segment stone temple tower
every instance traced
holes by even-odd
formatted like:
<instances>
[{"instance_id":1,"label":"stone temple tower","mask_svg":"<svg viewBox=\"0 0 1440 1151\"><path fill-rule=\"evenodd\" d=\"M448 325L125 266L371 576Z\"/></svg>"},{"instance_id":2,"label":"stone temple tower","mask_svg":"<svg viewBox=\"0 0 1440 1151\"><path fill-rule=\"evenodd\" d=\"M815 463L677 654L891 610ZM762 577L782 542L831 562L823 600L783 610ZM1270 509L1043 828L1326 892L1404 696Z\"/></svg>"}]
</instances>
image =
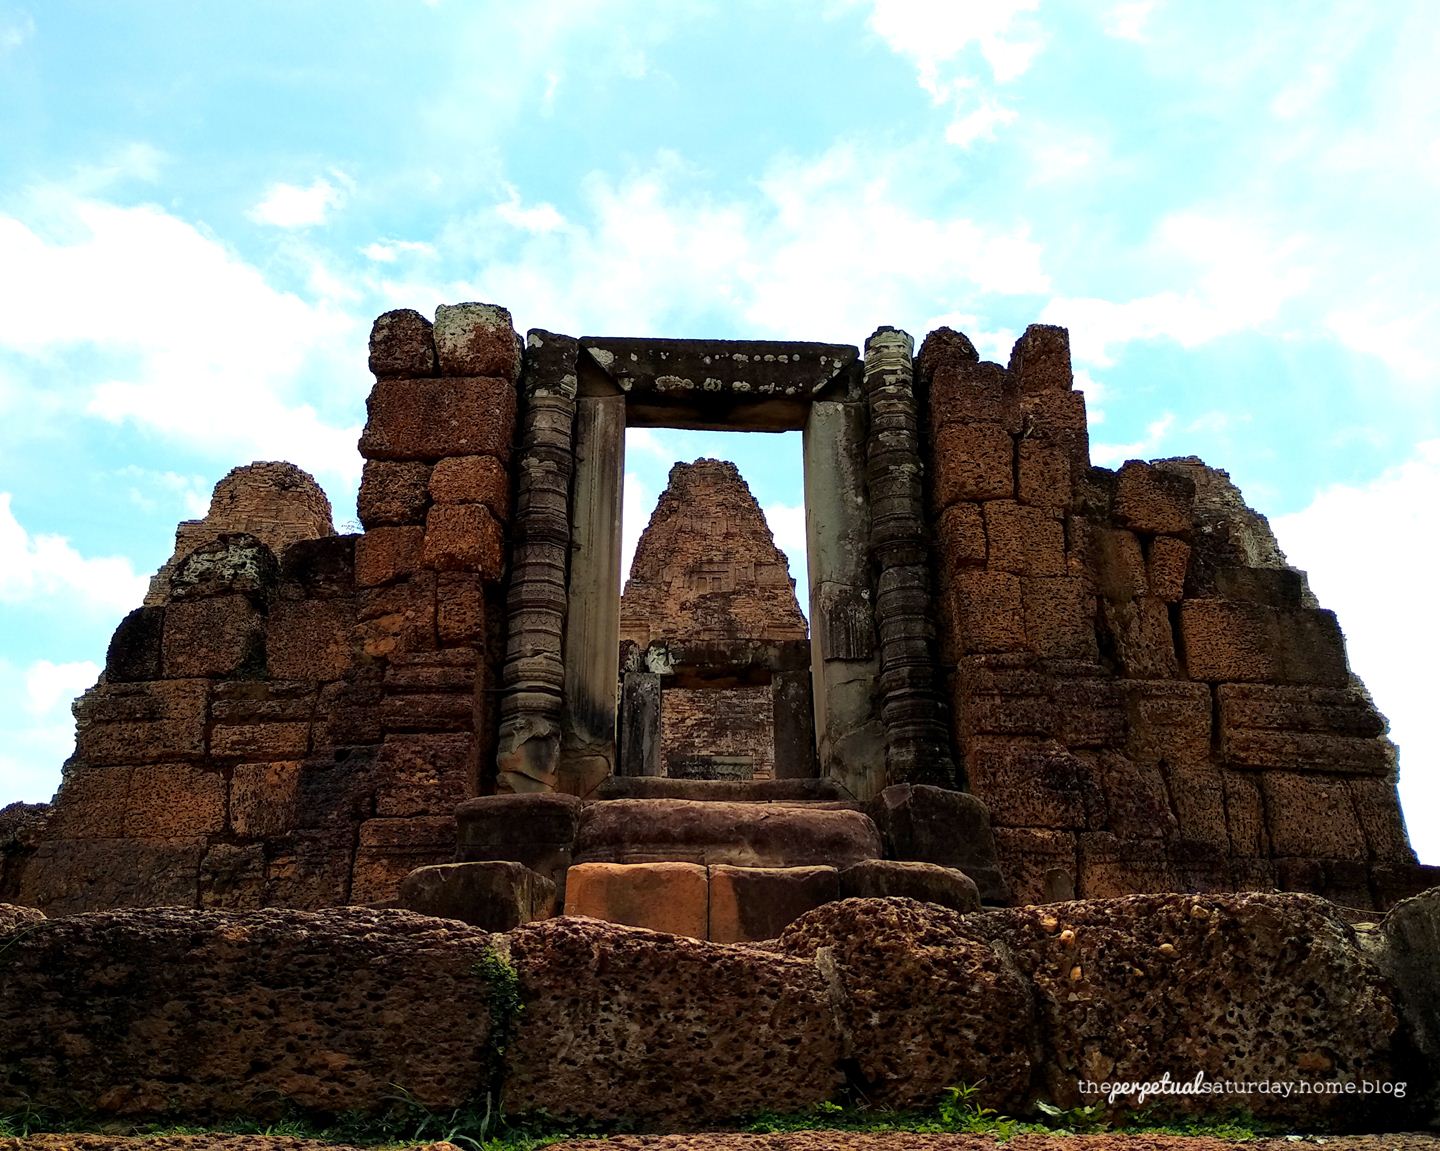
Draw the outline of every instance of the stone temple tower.
<instances>
[{"instance_id":1,"label":"stone temple tower","mask_svg":"<svg viewBox=\"0 0 1440 1151\"><path fill-rule=\"evenodd\" d=\"M776 545L760 508L734 463L703 459L673 465L667 486L639 542L621 602L621 649L686 650L808 640L808 628L796 597L787 557ZM744 683L738 676L695 687L667 687L662 696L660 751L664 774L672 778L772 779L775 766L775 729L771 687Z\"/></svg>"}]
</instances>

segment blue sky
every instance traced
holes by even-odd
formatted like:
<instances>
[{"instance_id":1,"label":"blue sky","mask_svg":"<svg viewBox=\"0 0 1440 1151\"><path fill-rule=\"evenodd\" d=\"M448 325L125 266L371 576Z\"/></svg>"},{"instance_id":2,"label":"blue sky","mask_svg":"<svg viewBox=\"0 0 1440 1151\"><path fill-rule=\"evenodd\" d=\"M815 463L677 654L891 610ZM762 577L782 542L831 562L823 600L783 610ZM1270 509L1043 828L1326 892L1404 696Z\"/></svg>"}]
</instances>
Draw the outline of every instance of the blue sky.
<instances>
[{"instance_id":1,"label":"blue sky","mask_svg":"<svg viewBox=\"0 0 1440 1151\"><path fill-rule=\"evenodd\" d=\"M353 519L369 321L383 309L480 298L510 307L519 326L591 334L862 340L876 325L960 327L996 359L1031 321L1066 323L1091 412L1095 462L1194 453L1229 471L1348 630L1353 663L1393 722L1412 837L1426 858L1440 863L1440 739L1430 721L1440 620L1431 591L1440 485L1440 79L1440 6L1428 3L1180 3L1175 0L824 0L778 4L577 0L529 6L407 2L193 4L0 0L0 800L48 798L71 742L68 700L94 680L110 632L170 550L175 521L202 513L213 482L237 462L287 457L318 476L343 523ZM631 433L626 534L639 531L674 459L724 453L739 462L793 561L803 557L797 439L652 433Z\"/></svg>"}]
</instances>

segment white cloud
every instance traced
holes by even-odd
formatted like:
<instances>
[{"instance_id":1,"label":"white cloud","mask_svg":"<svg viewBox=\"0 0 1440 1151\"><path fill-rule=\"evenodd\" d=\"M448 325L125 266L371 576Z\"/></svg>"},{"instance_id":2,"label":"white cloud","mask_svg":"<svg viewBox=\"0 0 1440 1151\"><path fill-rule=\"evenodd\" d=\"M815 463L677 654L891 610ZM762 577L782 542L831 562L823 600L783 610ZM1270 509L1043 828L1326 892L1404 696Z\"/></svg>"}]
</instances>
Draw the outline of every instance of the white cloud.
<instances>
[{"instance_id":1,"label":"white cloud","mask_svg":"<svg viewBox=\"0 0 1440 1151\"><path fill-rule=\"evenodd\" d=\"M1440 863L1440 775L1432 769L1440 760L1440 732L1434 724L1434 652L1440 648L1440 615L1427 597L1429 576L1440 567L1440 538L1435 529L1435 509L1440 506L1440 441L1418 443L1412 457L1364 485L1337 485L1323 490L1300 512L1270 519L1278 540L1292 563L1309 572L1311 586L1323 605L1336 611L1347 633L1351 667L1365 682L1380 709L1391 721L1391 735L1401 749L1401 794L1413 844L1425 862Z\"/></svg>"},{"instance_id":2,"label":"white cloud","mask_svg":"<svg viewBox=\"0 0 1440 1151\"><path fill-rule=\"evenodd\" d=\"M1105 384L1095 379L1087 370L1079 369L1073 372L1073 381L1075 389L1084 393L1085 398L1087 425L1092 428L1104 422L1105 414L1101 405L1107 390Z\"/></svg>"},{"instance_id":3,"label":"white cloud","mask_svg":"<svg viewBox=\"0 0 1440 1151\"><path fill-rule=\"evenodd\" d=\"M311 227L326 223L332 211L343 206L346 196L344 190L321 176L305 187L279 182L270 185L262 199L245 214L255 222L285 229Z\"/></svg>"},{"instance_id":4,"label":"white cloud","mask_svg":"<svg viewBox=\"0 0 1440 1151\"><path fill-rule=\"evenodd\" d=\"M81 661L58 664L42 658L29 666L24 675L25 707L31 716L43 718L63 706L67 711L72 701L96 682L102 669L99 665L89 661Z\"/></svg>"},{"instance_id":5,"label":"white cloud","mask_svg":"<svg viewBox=\"0 0 1440 1151\"><path fill-rule=\"evenodd\" d=\"M518 191L512 186L506 185L508 199L495 207L496 216L507 223L526 232L537 233L552 232L564 226L566 220L553 205L543 202L530 207L523 206Z\"/></svg>"},{"instance_id":6,"label":"white cloud","mask_svg":"<svg viewBox=\"0 0 1440 1151\"><path fill-rule=\"evenodd\" d=\"M49 802L59 784L62 765L74 749L74 721L70 714L71 699L93 684L101 669L90 663L52 664L42 660L24 667L0 658L0 807L14 801Z\"/></svg>"},{"instance_id":7,"label":"white cloud","mask_svg":"<svg viewBox=\"0 0 1440 1151\"><path fill-rule=\"evenodd\" d=\"M795 505L772 503L762 509L777 546L785 553L789 562L790 574L796 581L796 591L803 611L808 613L808 558L805 508L803 504Z\"/></svg>"},{"instance_id":8,"label":"white cloud","mask_svg":"<svg viewBox=\"0 0 1440 1151\"><path fill-rule=\"evenodd\" d=\"M1146 39L1147 27L1159 5L1159 0L1123 0L1113 5L1104 15L1103 24L1106 34L1116 38L1140 42Z\"/></svg>"},{"instance_id":9,"label":"white cloud","mask_svg":"<svg viewBox=\"0 0 1440 1151\"><path fill-rule=\"evenodd\" d=\"M0 492L0 556L6 557L0 565L0 603L26 603L49 597L64 597L65 603L84 610L127 612L141 603L149 581L135 572L129 560L122 557L85 558L65 537L51 534L31 535L15 517L11 507L12 493Z\"/></svg>"},{"instance_id":10,"label":"white cloud","mask_svg":"<svg viewBox=\"0 0 1440 1151\"><path fill-rule=\"evenodd\" d=\"M677 460L677 449L666 442L668 437L657 434L655 430L648 428L637 427L626 429L625 436L626 453L640 452L654 457L667 465Z\"/></svg>"},{"instance_id":11,"label":"white cloud","mask_svg":"<svg viewBox=\"0 0 1440 1151\"><path fill-rule=\"evenodd\" d=\"M1195 283L1183 292L1170 289L1121 301L1092 297L1054 297L1042 311L1041 320L1066 325L1072 331L1072 351L1078 361L1102 367L1111 366L1119 349L1133 341L1168 337L1187 349L1235 332L1261 328L1275 319L1286 305L1307 291L1312 281L1312 253L1305 237L1286 234L1281 227L1227 214L1185 210L1162 218L1148 244L1148 256L1167 279Z\"/></svg>"},{"instance_id":12,"label":"white cloud","mask_svg":"<svg viewBox=\"0 0 1440 1151\"><path fill-rule=\"evenodd\" d=\"M857 342L879 322L946 311L957 300L987 293L1038 293L1049 289L1039 247L1024 225L990 226L961 213L932 215L909 203L908 189L889 180L883 160L841 144L808 162L774 162L751 193L723 199L686 190L693 173L674 156L662 155L653 167L617 183L595 173L582 182L585 211L572 213L565 229L518 238L507 258L484 265L472 280L444 288L406 285L410 298L479 298L505 300L523 329L529 321L560 331L621 331L640 336L706 333L697 324L721 321L754 335ZM462 258L467 249L489 255L495 240L483 221L471 221L469 233L457 229L444 247ZM899 259L903 252L924 253L924 259Z\"/></svg>"},{"instance_id":13,"label":"white cloud","mask_svg":"<svg viewBox=\"0 0 1440 1151\"><path fill-rule=\"evenodd\" d=\"M27 12L0 17L0 58L21 47L35 34L36 26L33 17Z\"/></svg>"},{"instance_id":14,"label":"white cloud","mask_svg":"<svg viewBox=\"0 0 1440 1151\"><path fill-rule=\"evenodd\" d=\"M355 445L368 377L364 365L365 338L361 326L333 302L311 303L270 286L260 272L201 230L153 205L126 207L43 188L32 193L32 219L0 216L0 263L8 272L0 281L0 346L36 359L61 351L99 353L105 368L72 376L76 408L110 422L128 421L233 462L283 457L332 482L349 483L360 471ZM342 422L321 417L316 405L328 398L349 417Z\"/></svg>"},{"instance_id":15,"label":"white cloud","mask_svg":"<svg viewBox=\"0 0 1440 1151\"><path fill-rule=\"evenodd\" d=\"M997 82L1006 83L1025 73L1042 46L1038 33L1023 17L1037 8L1040 0L874 0L868 24L897 53L915 61L921 85L940 103L949 95L949 83L941 77L942 66L953 61L972 45L976 46Z\"/></svg>"},{"instance_id":16,"label":"white cloud","mask_svg":"<svg viewBox=\"0 0 1440 1151\"><path fill-rule=\"evenodd\" d=\"M628 470L624 476L623 490L622 555L621 565L622 587L628 579L636 548L658 500L658 494L652 494L638 476Z\"/></svg>"},{"instance_id":17,"label":"white cloud","mask_svg":"<svg viewBox=\"0 0 1440 1151\"><path fill-rule=\"evenodd\" d=\"M436 256L436 248L431 244L419 241L381 240L370 243L359 251L368 259L378 263L393 263L403 255L413 255L431 257Z\"/></svg>"},{"instance_id":18,"label":"white cloud","mask_svg":"<svg viewBox=\"0 0 1440 1151\"><path fill-rule=\"evenodd\" d=\"M1131 459L1150 459L1159 455L1160 446L1175 422L1173 413L1166 413L1158 419L1147 425L1144 436L1140 440L1119 444L1092 443L1090 454L1093 464L1105 467L1115 467Z\"/></svg>"},{"instance_id":19,"label":"white cloud","mask_svg":"<svg viewBox=\"0 0 1440 1151\"><path fill-rule=\"evenodd\" d=\"M1005 107L991 96L982 96L971 110L960 115L946 128L945 137L947 141L959 147L968 149L972 144L982 140L995 140L997 129L1014 121L1016 117L1015 110Z\"/></svg>"}]
</instances>

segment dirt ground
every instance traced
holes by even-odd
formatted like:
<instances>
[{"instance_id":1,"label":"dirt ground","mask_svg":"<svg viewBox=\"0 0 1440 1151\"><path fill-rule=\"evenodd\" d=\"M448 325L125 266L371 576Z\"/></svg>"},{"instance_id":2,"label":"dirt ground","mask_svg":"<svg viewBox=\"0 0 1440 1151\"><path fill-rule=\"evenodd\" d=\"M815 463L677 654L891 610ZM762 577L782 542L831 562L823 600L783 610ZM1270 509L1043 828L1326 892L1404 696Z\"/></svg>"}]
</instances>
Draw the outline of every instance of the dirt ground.
<instances>
[{"instance_id":1,"label":"dirt ground","mask_svg":"<svg viewBox=\"0 0 1440 1151\"><path fill-rule=\"evenodd\" d=\"M1024 1134L1002 1143L989 1136L813 1131L777 1134L703 1133L676 1135L618 1136L603 1140L575 1140L553 1145L554 1151L1001 1151L1153 1151L1233 1151L1239 1145L1247 1151L1305 1151L1306 1146L1333 1151L1440 1151L1440 1135L1423 1133L1351 1136L1315 1136L1255 1139L1239 1144L1211 1137L1111 1134L1071 1136ZM134 1137L93 1134L38 1134L26 1138L0 1140L0 1151L353 1151L344 1145L286 1137L213 1135ZM463 1151L445 1142L412 1151Z\"/></svg>"}]
</instances>

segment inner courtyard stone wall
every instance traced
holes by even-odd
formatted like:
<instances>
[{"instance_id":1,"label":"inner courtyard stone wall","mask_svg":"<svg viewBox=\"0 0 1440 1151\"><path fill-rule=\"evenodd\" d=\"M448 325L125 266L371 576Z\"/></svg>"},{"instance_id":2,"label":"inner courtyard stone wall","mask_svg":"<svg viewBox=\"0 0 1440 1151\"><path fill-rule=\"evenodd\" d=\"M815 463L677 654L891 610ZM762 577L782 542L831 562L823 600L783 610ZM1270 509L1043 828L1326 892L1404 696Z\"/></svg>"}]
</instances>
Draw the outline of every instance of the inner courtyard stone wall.
<instances>
[{"instance_id":1,"label":"inner courtyard stone wall","mask_svg":"<svg viewBox=\"0 0 1440 1151\"><path fill-rule=\"evenodd\" d=\"M862 473L807 467L807 500L829 480L844 527L812 540L812 604L823 604L812 672L817 733L835 735L833 708L885 736L849 745L868 776L838 774L823 747L819 766L866 804L886 784L949 782L988 804L998 856L1019 901L1151 891L1303 890L1359 907L1385 906L1440 879L1416 863L1405 834L1386 723L1346 663L1343 635L1224 474L1190 458L1091 468L1083 395L1073 389L1065 330L1036 325L1020 338L1007 364L983 363L965 336L941 328L912 357L909 336L883 328L866 348L862 396L854 350L792 344L726 385L768 419L844 427L832 442L861 446ZM677 361L713 374L711 346L674 341L584 341L534 331L524 352L504 308L461 304L436 313L388 312L374 326L358 535L334 535L323 494L298 468L260 463L222 479L208 519L187 524L149 596L116 630L100 681L76 703L77 744L54 802L0 813L0 898L62 912L141 905L314 907L390 900L410 869L454 857L456 803L502 789L586 793L614 762L615 641L594 668L579 634L598 625L590 574L613 559L575 546L605 515L620 478L589 429L623 430L627 418L662 419ZM764 599L794 598L782 562L769 555L753 568ZM699 386L685 426L723 426L732 409ZM696 571L686 593L706 596L742 570ZM662 600L633 616L629 638L651 643ZM600 472L605 499L581 506ZM608 392L585 382L608 363ZM726 608L730 625L749 611L739 599ZM650 354L660 368L626 376Z\"/></svg>"}]
</instances>

